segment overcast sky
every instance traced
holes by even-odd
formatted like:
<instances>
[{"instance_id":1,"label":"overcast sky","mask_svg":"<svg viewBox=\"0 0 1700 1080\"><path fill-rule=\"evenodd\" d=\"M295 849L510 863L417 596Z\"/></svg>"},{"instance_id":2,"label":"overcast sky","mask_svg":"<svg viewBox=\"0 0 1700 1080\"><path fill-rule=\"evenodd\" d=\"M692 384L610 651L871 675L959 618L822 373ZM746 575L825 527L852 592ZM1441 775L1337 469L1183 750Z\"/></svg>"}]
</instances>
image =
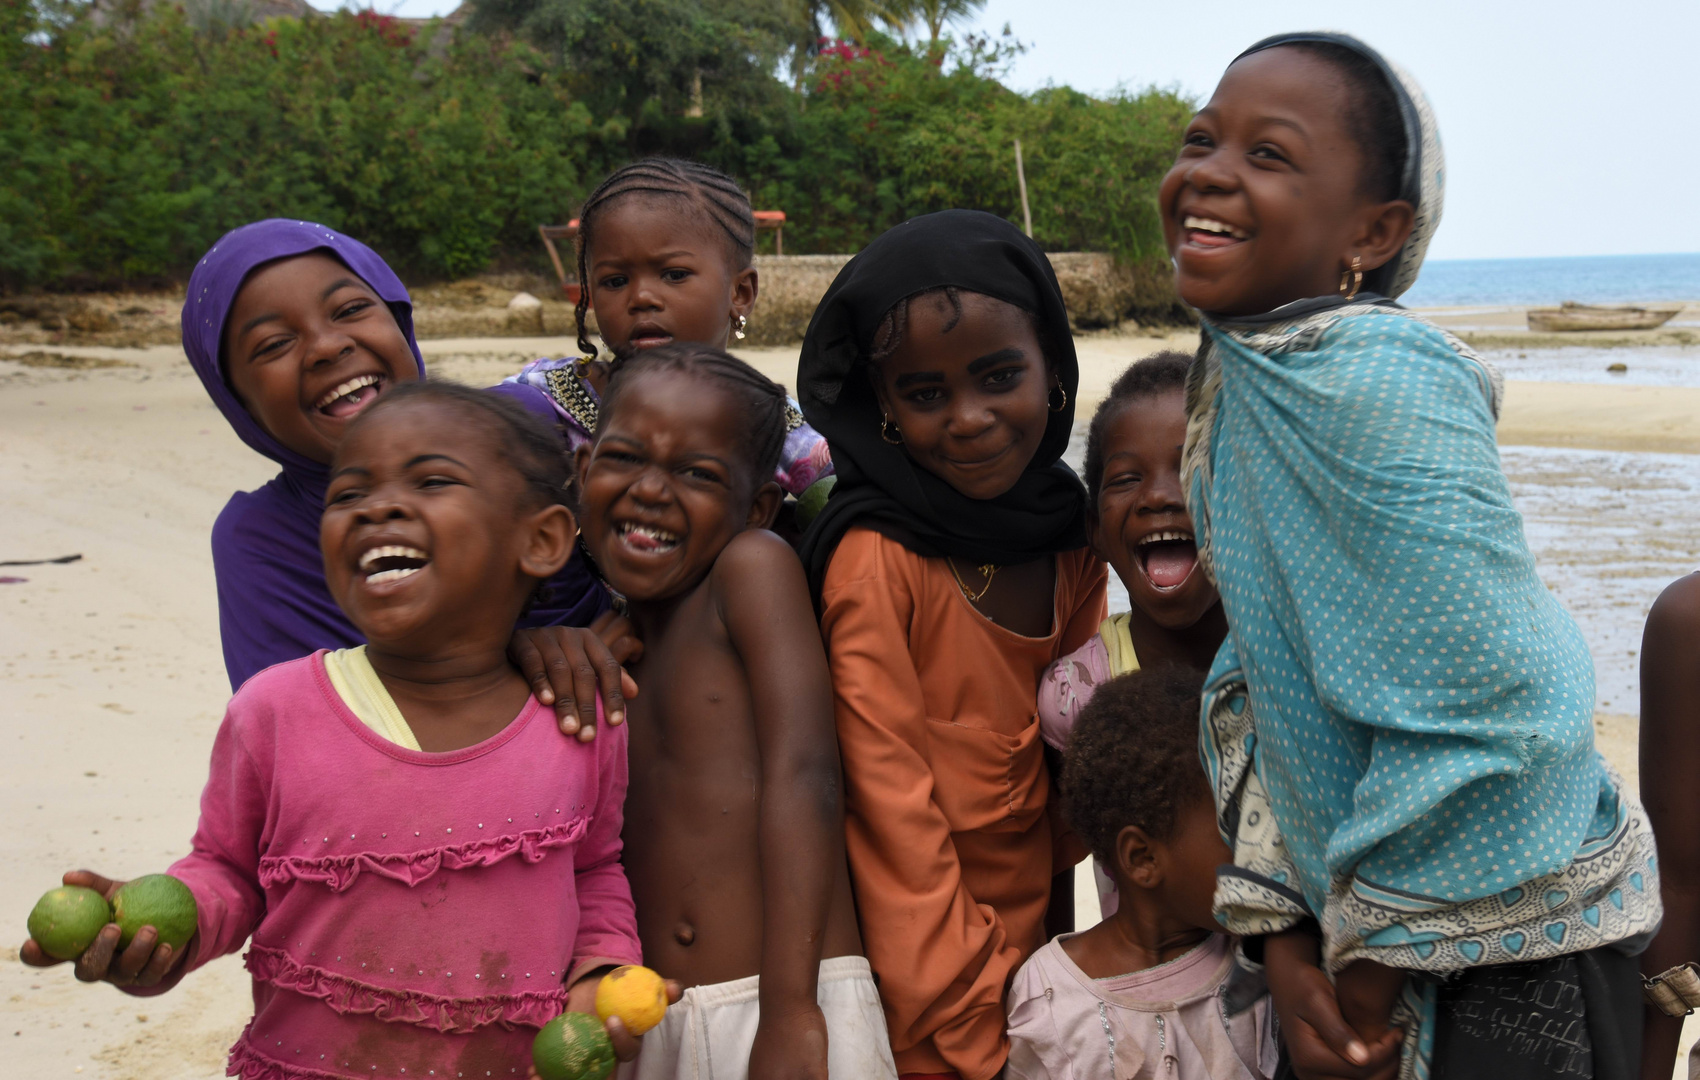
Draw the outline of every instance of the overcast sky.
<instances>
[{"instance_id":1,"label":"overcast sky","mask_svg":"<svg viewBox=\"0 0 1700 1080\"><path fill-rule=\"evenodd\" d=\"M1007 23L1030 50L1017 62L1008 82L1025 91L1053 82L1092 92L1156 84L1206 99L1226 64L1247 45L1273 32L1332 28L1357 34L1411 71L1425 87L1437 113L1449 162L1445 218L1429 255L1437 259L1700 251L1700 2L1689 0L1618 2L1447 0L1350 6L1338 0L1214 0L1210 3L1151 3L1138 0L989 0L977 26L995 31ZM420 16L452 10L457 0L376 0L379 9Z\"/></svg>"}]
</instances>

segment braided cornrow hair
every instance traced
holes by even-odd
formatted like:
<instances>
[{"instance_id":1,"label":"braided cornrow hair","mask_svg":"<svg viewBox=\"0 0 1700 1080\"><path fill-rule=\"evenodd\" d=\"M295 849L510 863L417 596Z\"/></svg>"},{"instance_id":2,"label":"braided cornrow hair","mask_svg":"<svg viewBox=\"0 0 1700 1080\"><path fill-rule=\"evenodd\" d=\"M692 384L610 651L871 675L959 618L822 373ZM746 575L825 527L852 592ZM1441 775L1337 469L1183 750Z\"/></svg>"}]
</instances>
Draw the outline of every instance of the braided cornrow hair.
<instances>
[{"instance_id":1,"label":"braided cornrow hair","mask_svg":"<svg viewBox=\"0 0 1700 1080\"><path fill-rule=\"evenodd\" d=\"M772 477L778 466L788 431L786 416L788 404L785 387L769 379L747 363L715 347L697 343L677 342L638 352L615 367L609 381L598 416L596 436L600 437L609 417L615 413L622 390L632 379L645 372L666 371L708 378L727 388L738 400L747 421L740 426L743 445L753 469L753 490Z\"/></svg>"},{"instance_id":2,"label":"braided cornrow hair","mask_svg":"<svg viewBox=\"0 0 1700 1080\"><path fill-rule=\"evenodd\" d=\"M635 161L613 172L590 194L580 211L577 241L577 265L580 294L575 311L577 343L583 355L594 360L599 355L597 347L588 340L584 321L590 306L590 284L587 279L587 257L596 218L607 205L622 196L639 193L678 197L688 200L718 224L729 242L734 271L750 267L755 241L755 222L750 200L732 177L710 166L696 162L664 157L651 157Z\"/></svg>"},{"instance_id":3,"label":"braided cornrow hair","mask_svg":"<svg viewBox=\"0 0 1700 1080\"><path fill-rule=\"evenodd\" d=\"M901 345L907 330L910 304L914 301L930 295L943 294L952 308L953 314L942 330L948 334L959 322L963 313L959 289L954 286L943 286L922 291L903 298L886 313L876 330L868 358L870 362L877 364L890 356Z\"/></svg>"}]
</instances>

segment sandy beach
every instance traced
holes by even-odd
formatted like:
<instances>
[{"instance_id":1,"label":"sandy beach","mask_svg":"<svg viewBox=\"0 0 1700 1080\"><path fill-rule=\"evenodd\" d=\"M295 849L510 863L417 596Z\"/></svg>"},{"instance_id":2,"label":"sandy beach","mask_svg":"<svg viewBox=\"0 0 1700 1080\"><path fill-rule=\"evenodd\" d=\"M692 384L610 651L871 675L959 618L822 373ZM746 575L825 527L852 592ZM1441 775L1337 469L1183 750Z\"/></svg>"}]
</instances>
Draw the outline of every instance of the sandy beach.
<instances>
[{"instance_id":1,"label":"sandy beach","mask_svg":"<svg viewBox=\"0 0 1700 1080\"><path fill-rule=\"evenodd\" d=\"M64 565L0 566L0 643L5 755L0 764L0 819L9 823L0 846L7 868L0 895L14 937L0 956L0 1007L9 1028L6 1075L171 1080L223 1076L223 1055L249 1013L248 981L238 956L214 962L163 998L142 999L77 984L66 967L40 972L17 962L29 905L67 869L84 866L120 878L161 869L184 850L193 829L210 743L229 692L221 662L208 534L230 492L259 485L277 470L239 443L203 393L176 345L133 349L15 344L0 353L0 504L0 561L83 557ZM1672 385L1626 385L1516 379L1509 383L1499 441L1507 446L1680 455L1700 454L1700 350L1688 349L1697 371ZM436 375L478 384L494 382L526 360L568 346L560 337L429 340L423 347ZM1195 331L1160 336L1105 332L1078 339L1083 368L1080 415L1086 416L1125 363L1161 347L1193 348ZM1616 701L1596 719L1600 748L1633 780L1635 773L1635 704ZM746 356L773 378L794 382L796 348L752 350ZM1685 546L1648 574L1651 583L1692 557Z\"/></svg>"}]
</instances>

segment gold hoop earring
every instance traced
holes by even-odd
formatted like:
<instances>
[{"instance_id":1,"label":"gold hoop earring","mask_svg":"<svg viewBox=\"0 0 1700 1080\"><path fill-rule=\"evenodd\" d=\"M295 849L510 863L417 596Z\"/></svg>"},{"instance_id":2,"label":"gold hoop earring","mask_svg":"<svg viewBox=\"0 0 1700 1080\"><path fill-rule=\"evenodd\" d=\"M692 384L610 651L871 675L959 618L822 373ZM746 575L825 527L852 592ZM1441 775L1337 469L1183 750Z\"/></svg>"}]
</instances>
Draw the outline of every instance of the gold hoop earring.
<instances>
[{"instance_id":1,"label":"gold hoop earring","mask_svg":"<svg viewBox=\"0 0 1700 1080\"><path fill-rule=\"evenodd\" d=\"M735 316L733 324L734 337L740 341L746 338L745 328L747 325L747 316L740 314Z\"/></svg>"},{"instance_id":2,"label":"gold hoop earring","mask_svg":"<svg viewBox=\"0 0 1700 1080\"><path fill-rule=\"evenodd\" d=\"M1360 290L1363 279L1363 274L1361 268L1361 257L1354 255L1348 270L1343 271L1338 291L1348 300L1354 299Z\"/></svg>"},{"instance_id":3,"label":"gold hoop earring","mask_svg":"<svg viewBox=\"0 0 1700 1080\"><path fill-rule=\"evenodd\" d=\"M1050 404L1050 395L1047 396L1049 411L1053 413L1060 413L1066 409L1068 401L1066 390L1058 384L1053 389L1054 393L1061 395L1061 401L1055 404Z\"/></svg>"},{"instance_id":4,"label":"gold hoop earring","mask_svg":"<svg viewBox=\"0 0 1700 1080\"><path fill-rule=\"evenodd\" d=\"M882 440L891 445L904 445L900 430L892 422L888 416L883 416L880 428L880 433ZM896 431L896 437L892 436L888 431Z\"/></svg>"}]
</instances>

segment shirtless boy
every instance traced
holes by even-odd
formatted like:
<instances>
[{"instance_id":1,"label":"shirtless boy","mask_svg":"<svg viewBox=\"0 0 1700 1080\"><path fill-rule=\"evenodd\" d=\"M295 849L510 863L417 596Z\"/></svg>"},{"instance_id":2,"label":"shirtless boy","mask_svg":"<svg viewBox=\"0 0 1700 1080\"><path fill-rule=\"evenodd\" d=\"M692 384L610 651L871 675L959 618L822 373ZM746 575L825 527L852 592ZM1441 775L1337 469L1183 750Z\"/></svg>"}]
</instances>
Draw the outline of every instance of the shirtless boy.
<instances>
[{"instance_id":1,"label":"shirtless boy","mask_svg":"<svg viewBox=\"0 0 1700 1080\"><path fill-rule=\"evenodd\" d=\"M612 587L625 598L646 648L632 673L644 691L630 704L630 776L623 850L646 963L687 990L647 1038L632 1075L641 1080L704 1075L758 1077L895 1077L879 997L860 945L844 853L840 778L828 670L801 566L785 542L768 531L783 494L771 478L786 432L785 391L747 365L712 347L676 343L624 359L609 383L593 441L578 451L584 541Z\"/></svg>"}]
</instances>

